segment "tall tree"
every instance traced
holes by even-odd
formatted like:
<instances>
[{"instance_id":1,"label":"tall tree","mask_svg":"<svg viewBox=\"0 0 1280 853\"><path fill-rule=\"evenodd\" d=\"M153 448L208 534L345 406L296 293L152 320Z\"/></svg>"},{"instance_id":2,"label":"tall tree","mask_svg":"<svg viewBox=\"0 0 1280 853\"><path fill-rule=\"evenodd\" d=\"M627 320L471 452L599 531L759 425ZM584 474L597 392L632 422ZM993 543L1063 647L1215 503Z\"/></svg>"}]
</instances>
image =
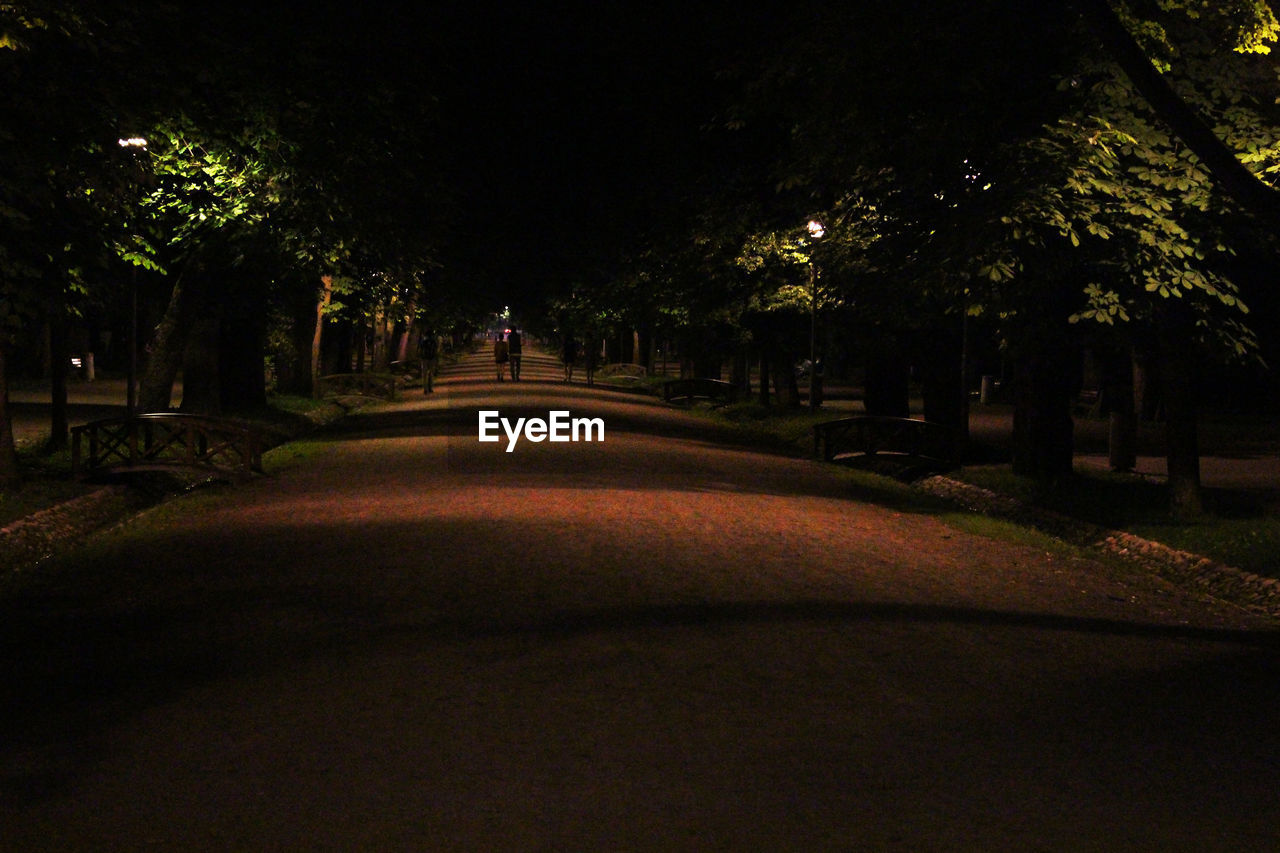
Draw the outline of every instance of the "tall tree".
<instances>
[{"instance_id":1,"label":"tall tree","mask_svg":"<svg viewBox=\"0 0 1280 853\"><path fill-rule=\"evenodd\" d=\"M1158 42L1164 30L1156 19L1135 17L1124 4L1115 5L1109 0L1074 0L1106 47L1109 58L1116 63L1161 119L1194 152L1217 183L1235 202L1274 227L1280 223L1280 191L1260 180L1256 172L1248 168L1199 111L1179 93L1166 73L1171 68L1167 56L1160 56L1139 43L1131 28L1141 27L1148 35L1148 43ZM1213 31L1215 48L1228 52L1267 54L1280 32L1280 26L1268 0L1252 0L1220 5L1173 0L1162 5L1165 9L1205 23L1200 32Z\"/></svg>"},{"instance_id":2,"label":"tall tree","mask_svg":"<svg viewBox=\"0 0 1280 853\"><path fill-rule=\"evenodd\" d=\"M1047 480L1070 475L1070 396L1075 369L1064 359L1083 342L1079 321L1124 323L1137 339L1169 337L1170 330L1198 329L1201 343L1226 342L1225 352L1240 352L1251 343L1238 294L1222 273L1223 218L1229 211L1213 187L1230 185L1229 168L1246 175L1235 195L1253 194L1250 209L1264 218L1269 189L1254 176L1269 165L1276 118L1260 107L1273 102L1274 81L1257 90L1233 50L1262 50L1278 29L1266 3L1250 0L1221 11L1180 1L1161 4L1168 14L1138 20L1103 3L1108 25L1121 20L1143 27L1145 72L1162 47L1178 68L1160 79L1184 109L1189 102L1218 125L1214 140L1189 146L1164 128L1165 107L1153 109L1118 79L1114 40L1103 51L1068 8L991 3L957 17L946 4L920 0L890 8L865 5L812 10L817 26L786 46L755 83L738 122L772 122L788 129L775 172L781 196L803 197L812 209L848 193L871 199L881 213L883 262L869 265L897 287L891 303L913 294L917 317L983 312L1001 329L1030 380L1020 410L1019 468ZM1177 503L1195 509L1194 467L1181 451L1171 459ZM1209 169L1197 155L1207 144L1226 151L1222 137L1248 155ZM899 32L914 32L917 51L903 51ZM1194 426L1175 422L1170 435L1194 434ZM1170 442L1193 452L1194 440ZM1166 390L1186 398L1185 387Z\"/></svg>"},{"instance_id":3,"label":"tall tree","mask_svg":"<svg viewBox=\"0 0 1280 853\"><path fill-rule=\"evenodd\" d=\"M53 333L53 412L51 443L56 447L66 440L64 327L80 299L105 278L112 258L129 237L121 228L134 198L132 164L117 144L119 122L139 113L137 47L144 22L163 17L165 5L104 2L91 9L47 0L0 4L0 111L0 153L6 178L0 189L0 307L6 328L0 343L6 349L5 366L9 369L18 330L39 317L46 319ZM0 428L0 480L13 478L11 432ZM0 394L0 422L8 423Z\"/></svg>"}]
</instances>

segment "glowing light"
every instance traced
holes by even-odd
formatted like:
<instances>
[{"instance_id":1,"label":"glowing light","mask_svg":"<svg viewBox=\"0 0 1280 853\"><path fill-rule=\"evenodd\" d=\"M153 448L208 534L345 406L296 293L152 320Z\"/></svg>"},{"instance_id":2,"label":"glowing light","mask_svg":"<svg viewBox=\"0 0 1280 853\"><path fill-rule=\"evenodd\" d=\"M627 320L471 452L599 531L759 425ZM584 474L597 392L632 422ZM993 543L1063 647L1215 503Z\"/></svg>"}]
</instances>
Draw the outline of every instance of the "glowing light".
<instances>
[{"instance_id":1,"label":"glowing light","mask_svg":"<svg viewBox=\"0 0 1280 853\"><path fill-rule=\"evenodd\" d=\"M148 143L146 139L141 137L132 137L128 138L122 138L118 139L118 143L121 147L132 148L146 148Z\"/></svg>"},{"instance_id":2,"label":"glowing light","mask_svg":"<svg viewBox=\"0 0 1280 853\"><path fill-rule=\"evenodd\" d=\"M825 233L825 226L819 220L810 220L806 226L809 233L813 239L821 239Z\"/></svg>"}]
</instances>

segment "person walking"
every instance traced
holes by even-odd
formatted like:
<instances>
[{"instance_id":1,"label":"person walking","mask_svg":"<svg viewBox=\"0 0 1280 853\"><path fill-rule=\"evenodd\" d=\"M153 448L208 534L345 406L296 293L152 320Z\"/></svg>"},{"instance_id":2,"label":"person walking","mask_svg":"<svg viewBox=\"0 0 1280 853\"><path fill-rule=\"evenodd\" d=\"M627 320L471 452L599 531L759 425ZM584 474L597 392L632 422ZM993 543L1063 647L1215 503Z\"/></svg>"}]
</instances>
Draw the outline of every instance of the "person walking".
<instances>
[{"instance_id":1,"label":"person walking","mask_svg":"<svg viewBox=\"0 0 1280 853\"><path fill-rule=\"evenodd\" d=\"M437 368L439 341L437 336L433 329L424 329L419 342L419 352L424 394L433 393L433 384L434 374Z\"/></svg>"},{"instance_id":2,"label":"person walking","mask_svg":"<svg viewBox=\"0 0 1280 853\"><path fill-rule=\"evenodd\" d=\"M598 365L601 343L594 331L586 335L584 346L584 366L586 374L586 383L589 387L594 385L594 375Z\"/></svg>"},{"instance_id":3,"label":"person walking","mask_svg":"<svg viewBox=\"0 0 1280 853\"><path fill-rule=\"evenodd\" d=\"M578 342L571 334L566 333L564 337L562 351L562 358L564 366L565 383L572 381L574 367L578 354Z\"/></svg>"},{"instance_id":4,"label":"person walking","mask_svg":"<svg viewBox=\"0 0 1280 853\"><path fill-rule=\"evenodd\" d=\"M493 352L496 369L497 381L504 381L509 355L508 344L503 338L503 334L499 331L495 337Z\"/></svg>"},{"instance_id":5,"label":"person walking","mask_svg":"<svg viewBox=\"0 0 1280 853\"><path fill-rule=\"evenodd\" d=\"M513 381L519 381L520 377L522 358L522 338L520 333L517 329L512 329L507 336L508 351L510 364L510 370Z\"/></svg>"}]
</instances>

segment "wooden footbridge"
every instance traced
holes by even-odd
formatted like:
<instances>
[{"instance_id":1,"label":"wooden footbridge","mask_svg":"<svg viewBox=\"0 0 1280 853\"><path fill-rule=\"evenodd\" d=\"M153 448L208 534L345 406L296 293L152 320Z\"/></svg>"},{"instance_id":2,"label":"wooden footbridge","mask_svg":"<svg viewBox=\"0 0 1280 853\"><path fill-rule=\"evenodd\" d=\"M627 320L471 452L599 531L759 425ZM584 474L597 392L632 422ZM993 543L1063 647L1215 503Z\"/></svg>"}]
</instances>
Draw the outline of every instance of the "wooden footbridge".
<instances>
[{"instance_id":1,"label":"wooden footbridge","mask_svg":"<svg viewBox=\"0 0 1280 853\"><path fill-rule=\"evenodd\" d=\"M227 419L178 413L154 413L89 422L72 429L72 462L75 473L81 475L96 473L108 469L136 469L152 467L177 467L201 468L243 475L260 472L264 438L258 429Z\"/></svg>"},{"instance_id":2,"label":"wooden footbridge","mask_svg":"<svg viewBox=\"0 0 1280 853\"><path fill-rule=\"evenodd\" d=\"M852 462L877 459L901 463L913 470L944 470L955 467L954 437L950 429L935 423L918 419L875 416L856 416L817 424L813 427L814 457L829 462Z\"/></svg>"}]
</instances>

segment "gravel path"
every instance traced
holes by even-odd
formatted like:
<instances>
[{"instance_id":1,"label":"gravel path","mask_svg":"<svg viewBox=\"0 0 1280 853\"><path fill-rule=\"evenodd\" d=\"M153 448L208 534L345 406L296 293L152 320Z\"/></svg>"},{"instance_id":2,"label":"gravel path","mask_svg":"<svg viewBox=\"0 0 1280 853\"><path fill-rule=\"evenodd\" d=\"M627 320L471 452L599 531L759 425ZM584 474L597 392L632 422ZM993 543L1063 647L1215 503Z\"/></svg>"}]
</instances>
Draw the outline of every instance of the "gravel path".
<instances>
[{"instance_id":1,"label":"gravel path","mask_svg":"<svg viewBox=\"0 0 1280 853\"><path fill-rule=\"evenodd\" d=\"M436 394L357 417L321 439L325 447L247 486L195 500L180 517L159 514L110 540L95 564L67 567L0 604L0 714L0 848L16 850L569 850L844 849L1241 850L1280 846L1280 734L1272 723L1280 695L1275 622L1184 591L1145 573L967 535L929 515L860 502L854 484L838 470L709 442L704 424L650 402L554 382L555 364L528 358L525 383L496 383L480 358L444 378ZM605 420L604 443L479 443L476 411L491 408L514 420L562 409Z\"/></svg>"}]
</instances>

